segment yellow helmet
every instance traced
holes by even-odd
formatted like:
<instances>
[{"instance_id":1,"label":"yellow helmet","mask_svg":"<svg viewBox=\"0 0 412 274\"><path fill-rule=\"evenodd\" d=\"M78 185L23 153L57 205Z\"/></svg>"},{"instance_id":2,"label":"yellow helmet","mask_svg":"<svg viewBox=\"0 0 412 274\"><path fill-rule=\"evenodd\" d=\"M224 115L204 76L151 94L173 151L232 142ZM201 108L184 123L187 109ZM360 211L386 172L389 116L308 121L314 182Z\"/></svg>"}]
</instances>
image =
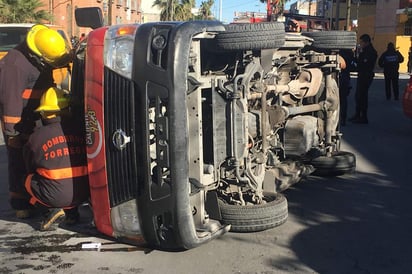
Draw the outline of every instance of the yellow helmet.
<instances>
[{"instance_id":1,"label":"yellow helmet","mask_svg":"<svg viewBox=\"0 0 412 274\"><path fill-rule=\"evenodd\" d=\"M68 95L64 90L56 88L57 87L51 87L45 92L43 94L40 99L40 106L34 111L39 112L57 112L69 106L69 100L70 102Z\"/></svg>"},{"instance_id":2,"label":"yellow helmet","mask_svg":"<svg viewBox=\"0 0 412 274\"><path fill-rule=\"evenodd\" d=\"M26 39L27 44L30 50L35 54L43 59L47 63L53 66L60 66L67 65L70 60L70 49L68 44L66 40L55 30L51 29L44 25L39 24L32 26L27 34Z\"/></svg>"}]
</instances>

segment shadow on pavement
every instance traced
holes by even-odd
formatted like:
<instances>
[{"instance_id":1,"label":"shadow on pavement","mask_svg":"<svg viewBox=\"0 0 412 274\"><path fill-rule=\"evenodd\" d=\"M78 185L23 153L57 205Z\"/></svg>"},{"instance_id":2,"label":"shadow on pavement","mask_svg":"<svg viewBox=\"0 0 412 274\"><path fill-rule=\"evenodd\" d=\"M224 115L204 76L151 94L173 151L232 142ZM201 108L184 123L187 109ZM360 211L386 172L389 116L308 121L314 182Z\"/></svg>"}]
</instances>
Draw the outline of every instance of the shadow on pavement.
<instances>
[{"instance_id":1,"label":"shadow on pavement","mask_svg":"<svg viewBox=\"0 0 412 274\"><path fill-rule=\"evenodd\" d=\"M348 124L342 129L346 149L356 154L358 165L356 173L336 178L311 177L285 192L289 203L289 215L306 227L291 240L290 247L298 258L299 262L280 262L275 258L265 263L270 265L289 264L290 268L302 263L319 273L408 273L412 267L412 236L412 214L410 200L412 193L412 170L410 166L412 159L412 121L403 115L401 101L387 101L384 94L384 79L375 79L370 91L369 108L369 125ZM353 113L353 91L347 102L351 105L348 111L349 118ZM406 80L400 80L401 97Z\"/></svg>"}]
</instances>

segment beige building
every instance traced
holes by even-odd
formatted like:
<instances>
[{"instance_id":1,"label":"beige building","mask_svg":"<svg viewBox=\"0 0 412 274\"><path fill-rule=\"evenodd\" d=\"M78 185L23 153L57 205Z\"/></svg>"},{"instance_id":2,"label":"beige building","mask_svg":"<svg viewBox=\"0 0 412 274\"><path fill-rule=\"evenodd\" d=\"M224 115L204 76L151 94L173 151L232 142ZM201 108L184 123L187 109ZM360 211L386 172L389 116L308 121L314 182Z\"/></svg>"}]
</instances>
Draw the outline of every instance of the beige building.
<instances>
[{"instance_id":1,"label":"beige building","mask_svg":"<svg viewBox=\"0 0 412 274\"><path fill-rule=\"evenodd\" d=\"M153 0L141 0L142 20L142 22L146 23L147 22L153 22L160 21L160 9L157 7L153 7Z\"/></svg>"}]
</instances>

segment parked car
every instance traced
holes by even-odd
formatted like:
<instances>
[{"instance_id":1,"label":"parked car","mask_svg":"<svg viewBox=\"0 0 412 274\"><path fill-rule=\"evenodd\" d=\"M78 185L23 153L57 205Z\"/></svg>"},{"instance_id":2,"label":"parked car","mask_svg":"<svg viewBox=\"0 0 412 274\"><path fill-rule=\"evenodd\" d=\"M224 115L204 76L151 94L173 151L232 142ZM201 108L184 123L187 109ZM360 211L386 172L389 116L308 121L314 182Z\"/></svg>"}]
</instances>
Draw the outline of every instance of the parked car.
<instances>
[{"instance_id":1,"label":"parked car","mask_svg":"<svg viewBox=\"0 0 412 274\"><path fill-rule=\"evenodd\" d=\"M135 244L148 244L162 249L193 248L229 231L242 232L260 231L281 225L288 217L287 200L281 192L314 172L320 175L334 176L354 171L356 163L353 153L340 151L341 133L338 126L339 116L339 94L337 79L340 69L339 48L353 48L356 44L356 33L339 31L286 35L283 23L276 22L249 24L225 24L215 21L165 22L108 26L101 27L101 10L93 8L75 9L78 26L94 28L77 50L73 68L72 95L84 101L85 124L91 200L96 228L104 234Z\"/></svg>"},{"instance_id":2,"label":"parked car","mask_svg":"<svg viewBox=\"0 0 412 274\"><path fill-rule=\"evenodd\" d=\"M412 74L405 88L402 99L403 112L407 117L412 118Z\"/></svg>"},{"instance_id":3,"label":"parked car","mask_svg":"<svg viewBox=\"0 0 412 274\"><path fill-rule=\"evenodd\" d=\"M31 23L14 23L10 24L0 24L0 59L6 55L8 51L12 49L25 40L28 30L35 24ZM68 85L70 81L69 79L70 75L67 68L59 68L53 70L53 76L55 83L65 89L69 89ZM65 31L62 27L55 25L47 25L48 27L57 31L65 40L69 42L68 45L71 47L71 44L68 39L67 33Z\"/></svg>"}]
</instances>

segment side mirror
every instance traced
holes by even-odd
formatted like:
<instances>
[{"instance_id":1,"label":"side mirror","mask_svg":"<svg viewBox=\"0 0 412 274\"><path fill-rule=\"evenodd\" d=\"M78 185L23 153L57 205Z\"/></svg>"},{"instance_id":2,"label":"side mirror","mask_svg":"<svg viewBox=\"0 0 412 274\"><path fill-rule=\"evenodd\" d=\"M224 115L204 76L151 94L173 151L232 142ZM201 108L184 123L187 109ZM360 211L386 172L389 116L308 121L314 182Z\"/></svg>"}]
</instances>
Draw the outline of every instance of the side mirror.
<instances>
[{"instance_id":1,"label":"side mirror","mask_svg":"<svg viewBox=\"0 0 412 274\"><path fill-rule=\"evenodd\" d=\"M87 7L85 8L79 8L75 9L75 18L77 26L82 27L89 27L93 29L96 29L103 26L103 17L101 9L97 7Z\"/></svg>"}]
</instances>

